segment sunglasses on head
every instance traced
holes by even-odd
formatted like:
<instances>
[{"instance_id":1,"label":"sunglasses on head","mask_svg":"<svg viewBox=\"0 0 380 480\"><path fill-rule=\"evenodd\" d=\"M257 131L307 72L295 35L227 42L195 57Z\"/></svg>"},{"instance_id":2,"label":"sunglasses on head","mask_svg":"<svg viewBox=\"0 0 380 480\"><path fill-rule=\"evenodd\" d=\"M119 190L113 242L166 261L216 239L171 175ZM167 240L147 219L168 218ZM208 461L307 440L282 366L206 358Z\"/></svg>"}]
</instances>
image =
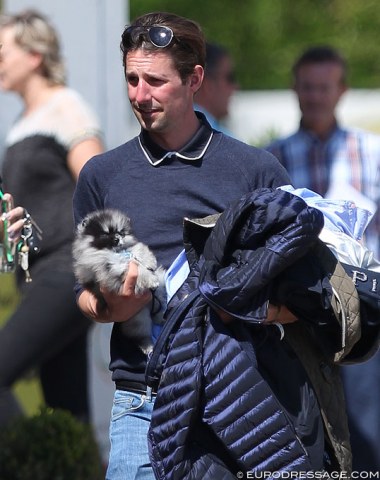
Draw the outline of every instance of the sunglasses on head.
<instances>
[{"instance_id":1,"label":"sunglasses on head","mask_svg":"<svg viewBox=\"0 0 380 480\"><path fill-rule=\"evenodd\" d=\"M127 40L132 44L136 43L139 39L142 36L152 44L159 48L163 48L169 46L172 41L174 37L173 32L171 28L164 26L154 25L149 27L143 26L131 26L126 29L125 34L127 36Z\"/></svg>"}]
</instances>

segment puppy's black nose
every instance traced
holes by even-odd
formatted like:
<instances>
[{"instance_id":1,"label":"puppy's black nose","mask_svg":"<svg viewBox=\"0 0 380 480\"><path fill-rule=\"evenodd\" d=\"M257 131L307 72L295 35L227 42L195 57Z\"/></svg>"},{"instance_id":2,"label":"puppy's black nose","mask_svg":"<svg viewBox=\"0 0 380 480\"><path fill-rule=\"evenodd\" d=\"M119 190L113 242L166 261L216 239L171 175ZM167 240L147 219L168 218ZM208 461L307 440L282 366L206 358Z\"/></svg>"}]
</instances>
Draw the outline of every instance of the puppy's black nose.
<instances>
[{"instance_id":1,"label":"puppy's black nose","mask_svg":"<svg viewBox=\"0 0 380 480\"><path fill-rule=\"evenodd\" d=\"M121 236L119 234L115 234L112 239L112 246L115 247L119 245L120 244Z\"/></svg>"}]
</instances>

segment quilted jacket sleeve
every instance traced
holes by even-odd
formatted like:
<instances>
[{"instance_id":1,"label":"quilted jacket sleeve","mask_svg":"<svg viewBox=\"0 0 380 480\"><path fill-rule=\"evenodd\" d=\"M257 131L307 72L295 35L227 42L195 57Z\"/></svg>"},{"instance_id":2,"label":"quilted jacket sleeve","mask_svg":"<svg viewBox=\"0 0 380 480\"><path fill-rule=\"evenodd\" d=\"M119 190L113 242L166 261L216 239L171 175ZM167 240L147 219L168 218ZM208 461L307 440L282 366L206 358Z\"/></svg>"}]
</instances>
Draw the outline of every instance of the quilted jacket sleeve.
<instances>
[{"instance_id":1,"label":"quilted jacket sleeve","mask_svg":"<svg viewBox=\"0 0 380 480\"><path fill-rule=\"evenodd\" d=\"M267 301L270 295L273 280L288 267L308 252L318 239L318 235L323 226L323 216L321 212L307 205L302 199L282 190L260 189L244 197L221 215L206 243L204 251L205 263L200 276L200 291L209 303L239 318L256 323L264 320L267 315Z\"/></svg>"}]
</instances>

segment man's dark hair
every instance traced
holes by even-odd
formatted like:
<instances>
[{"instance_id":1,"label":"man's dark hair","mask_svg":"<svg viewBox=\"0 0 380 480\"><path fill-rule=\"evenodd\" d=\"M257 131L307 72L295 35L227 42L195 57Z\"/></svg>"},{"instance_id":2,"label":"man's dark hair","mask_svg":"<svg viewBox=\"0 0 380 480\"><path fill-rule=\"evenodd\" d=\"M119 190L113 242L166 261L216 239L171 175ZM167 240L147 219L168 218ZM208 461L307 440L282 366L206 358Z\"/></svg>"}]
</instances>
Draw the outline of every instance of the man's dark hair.
<instances>
[{"instance_id":1,"label":"man's dark hair","mask_svg":"<svg viewBox=\"0 0 380 480\"><path fill-rule=\"evenodd\" d=\"M209 76L211 77L217 73L218 66L220 61L224 58L229 56L228 50L224 47L220 45L208 42L206 44L206 59L205 72L205 76Z\"/></svg>"},{"instance_id":2,"label":"man's dark hair","mask_svg":"<svg viewBox=\"0 0 380 480\"><path fill-rule=\"evenodd\" d=\"M347 63L345 59L341 53L337 50L329 46L317 46L306 49L296 61L293 66L292 70L294 78L295 78L300 67L306 65L320 63L334 63L338 65L342 68L342 77L341 81L345 84L347 80L347 69L348 71Z\"/></svg>"},{"instance_id":3,"label":"man's dark hair","mask_svg":"<svg viewBox=\"0 0 380 480\"><path fill-rule=\"evenodd\" d=\"M189 19L171 13L163 12L153 12L141 16L135 19L130 26L137 27L165 26L171 28L174 36L172 42L167 46L163 48L156 47L141 36L133 43L131 43L127 30L129 26L126 26L122 35L120 47L123 57L123 63L124 69L126 64L126 57L128 52L143 48L146 50L155 52L160 51L169 52L173 60L175 66L183 82L192 74L196 65L205 66L206 49L205 44L205 37L199 24Z\"/></svg>"}]
</instances>

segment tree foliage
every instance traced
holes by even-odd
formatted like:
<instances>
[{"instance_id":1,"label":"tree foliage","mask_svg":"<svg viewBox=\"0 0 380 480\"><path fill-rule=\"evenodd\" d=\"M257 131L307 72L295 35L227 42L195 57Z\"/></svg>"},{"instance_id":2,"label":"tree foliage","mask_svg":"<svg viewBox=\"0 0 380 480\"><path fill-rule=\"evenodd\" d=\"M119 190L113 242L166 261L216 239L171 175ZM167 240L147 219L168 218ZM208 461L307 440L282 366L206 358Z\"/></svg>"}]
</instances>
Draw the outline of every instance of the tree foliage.
<instances>
[{"instance_id":1,"label":"tree foliage","mask_svg":"<svg viewBox=\"0 0 380 480\"><path fill-rule=\"evenodd\" d=\"M290 71L295 58L308 46L318 44L329 44L339 49L347 58L350 68L350 85L355 88L377 88L380 84L380 70L378 33L380 24L379 0L240 0L236 3L231 0L159 0L130 0L130 18L155 10L168 11L191 18L201 24L208 39L222 44L229 48L235 60L238 80L242 89L268 89L289 88L291 80Z\"/></svg>"}]
</instances>

